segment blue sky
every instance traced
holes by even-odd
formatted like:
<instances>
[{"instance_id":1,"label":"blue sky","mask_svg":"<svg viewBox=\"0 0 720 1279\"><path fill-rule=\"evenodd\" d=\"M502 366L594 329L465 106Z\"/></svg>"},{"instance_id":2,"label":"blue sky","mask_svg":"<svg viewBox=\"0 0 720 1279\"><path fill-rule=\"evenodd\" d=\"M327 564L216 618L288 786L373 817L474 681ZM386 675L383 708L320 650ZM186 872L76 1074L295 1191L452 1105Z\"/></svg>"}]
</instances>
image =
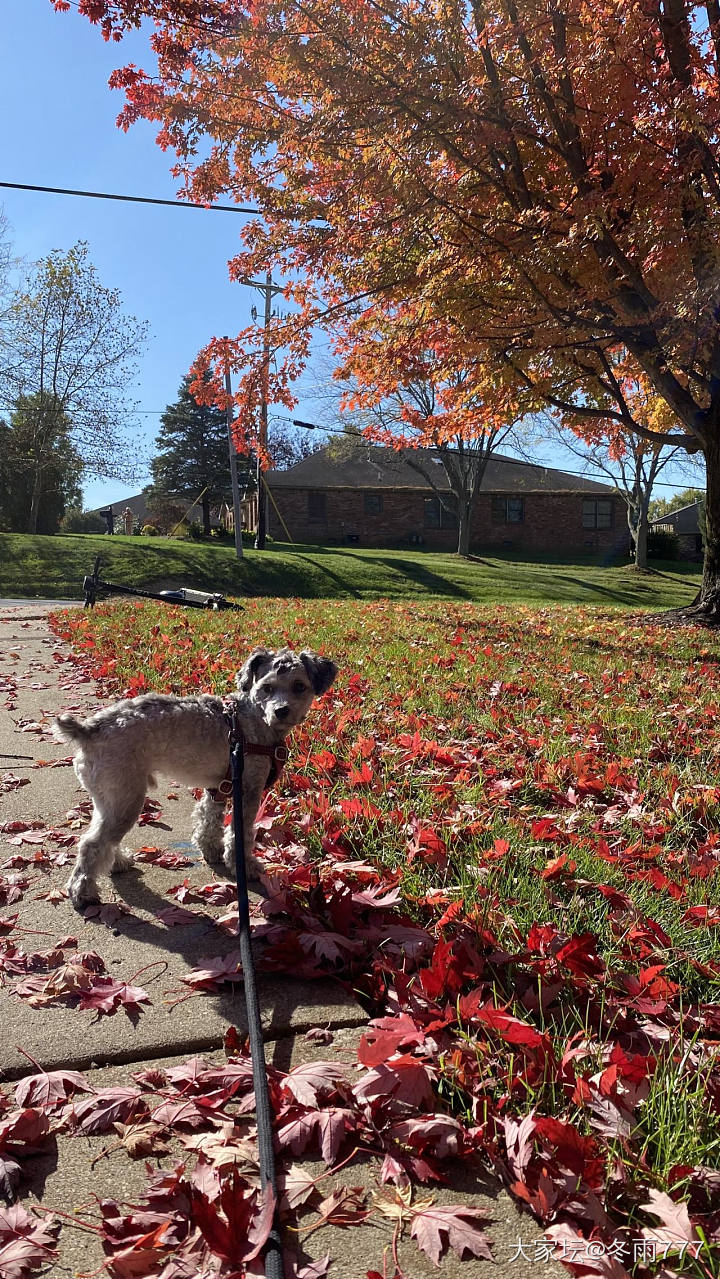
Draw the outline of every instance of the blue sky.
<instances>
[{"instance_id":1,"label":"blue sky","mask_svg":"<svg viewBox=\"0 0 720 1279\"><path fill-rule=\"evenodd\" d=\"M250 307L260 300L254 291L228 281L227 260L237 251L243 216L229 213L169 209L0 189L15 255L33 261L55 248L66 249L79 239L86 240L103 284L120 289L128 312L149 323L150 339L131 395L140 405L133 432L140 450L150 450L162 409L172 400L197 351L213 336L237 333L249 320ZM117 66L133 61L147 68L150 61L145 37L138 32L119 45L105 45L98 31L76 13L56 14L48 0L26 0L4 6L0 91L0 180L174 198L178 189L169 172L173 157L156 147L153 127L141 122L125 135L115 124L124 96L107 88L108 75ZM92 507L129 496L140 486L90 479L84 490L85 506ZM544 444L535 460L578 470L579 464L570 454ZM295 412L307 421L324 420L322 407L309 389ZM698 480L668 469L656 494L667 495L673 480L680 489Z\"/></svg>"},{"instance_id":2,"label":"blue sky","mask_svg":"<svg viewBox=\"0 0 720 1279\"><path fill-rule=\"evenodd\" d=\"M239 231L245 219L236 214L167 209L0 189L15 254L32 261L55 248L66 249L79 239L88 240L92 260L104 285L120 289L128 312L148 321L151 335L133 395L143 413L136 418L138 445L143 448L153 443L161 410L172 400L197 351L213 336L238 332L249 320L249 308L260 299L253 290L228 282L227 261L237 251ZM24 0L4 6L0 106L0 178L6 181L175 198L178 186L169 171L173 158L156 147L153 127L141 122L125 135L115 124L124 96L106 86L112 68L130 61L148 66L147 44L139 33L119 45L105 45L98 31L76 13L56 14L48 0ZM85 503L89 507L138 492L138 485L92 480L85 485ZM298 416L309 416L306 402Z\"/></svg>"}]
</instances>

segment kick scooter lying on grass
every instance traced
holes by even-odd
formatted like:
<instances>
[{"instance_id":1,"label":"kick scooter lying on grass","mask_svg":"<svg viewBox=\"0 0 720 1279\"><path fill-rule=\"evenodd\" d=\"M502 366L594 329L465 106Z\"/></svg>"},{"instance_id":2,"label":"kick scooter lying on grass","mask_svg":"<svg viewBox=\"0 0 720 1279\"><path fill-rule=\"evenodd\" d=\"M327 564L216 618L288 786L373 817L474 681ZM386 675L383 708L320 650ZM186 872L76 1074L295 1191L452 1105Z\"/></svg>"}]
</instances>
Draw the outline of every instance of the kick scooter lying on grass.
<instances>
[{"instance_id":1,"label":"kick scooter lying on grass","mask_svg":"<svg viewBox=\"0 0 720 1279\"><path fill-rule=\"evenodd\" d=\"M185 588L180 588L155 592L112 583L99 578L101 556L97 556L92 574L84 576L83 591L85 596L84 607L91 608L95 605L98 592L153 599L163 602L216 611L226 610L243 611L241 605L227 600L222 594Z\"/></svg>"}]
</instances>

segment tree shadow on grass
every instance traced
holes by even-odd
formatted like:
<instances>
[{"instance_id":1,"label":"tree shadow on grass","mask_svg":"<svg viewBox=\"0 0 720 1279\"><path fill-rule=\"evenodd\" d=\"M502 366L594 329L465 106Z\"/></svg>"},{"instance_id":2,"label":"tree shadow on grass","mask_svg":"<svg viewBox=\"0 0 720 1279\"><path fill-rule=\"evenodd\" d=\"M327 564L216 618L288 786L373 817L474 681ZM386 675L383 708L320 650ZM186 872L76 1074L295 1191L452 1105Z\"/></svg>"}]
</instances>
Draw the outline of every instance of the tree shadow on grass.
<instances>
[{"instance_id":1,"label":"tree shadow on grass","mask_svg":"<svg viewBox=\"0 0 720 1279\"><path fill-rule=\"evenodd\" d=\"M335 549L334 554L360 561L365 564L376 564L392 571L423 589L427 595L452 597L472 600L474 597L472 592L425 567L414 560L409 560L392 556L376 555L369 561L366 555L361 556L344 549Z\"/></svg>"}]
</instances>

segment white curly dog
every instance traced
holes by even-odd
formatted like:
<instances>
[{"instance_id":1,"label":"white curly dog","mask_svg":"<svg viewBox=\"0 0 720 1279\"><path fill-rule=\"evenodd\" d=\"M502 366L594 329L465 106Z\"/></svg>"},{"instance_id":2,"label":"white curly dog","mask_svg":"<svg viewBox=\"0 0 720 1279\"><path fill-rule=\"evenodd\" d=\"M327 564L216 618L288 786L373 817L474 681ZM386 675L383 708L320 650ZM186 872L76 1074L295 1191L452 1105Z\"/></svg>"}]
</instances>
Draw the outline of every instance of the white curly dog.
<instances>
[{"instance_id":1,"label":"white curly dog","mask_svg":"<svg viewBox=\"0 0 720 1279\"><path fill-rule=\"evenodd\" d=\"M253 856L254 822L264 789L277 775L285 753L281 748L290 729L303 721L315 698L331 687L338 669L332 661L313 652L256 648L235 677L238 692L225 699L210 695L188 697L154 694L123 700L83 720L61 713L52 725L57 739L77 747L74 766L78 779L93 799L92 823L79 842L77 860L66 887L75 909L99 901L97 876L127 870L133 863L132 855L122 851L119 844L136 821L157 774L169 775L178 782L206 790L193 811L192 840L206 861L234 878L233 828L224 826L225 806L229 783L229 733L233 728L242 740L245 758L242 778L244 847L248 874L254 878L261 866Z\"/></svg>"}]
</instances>

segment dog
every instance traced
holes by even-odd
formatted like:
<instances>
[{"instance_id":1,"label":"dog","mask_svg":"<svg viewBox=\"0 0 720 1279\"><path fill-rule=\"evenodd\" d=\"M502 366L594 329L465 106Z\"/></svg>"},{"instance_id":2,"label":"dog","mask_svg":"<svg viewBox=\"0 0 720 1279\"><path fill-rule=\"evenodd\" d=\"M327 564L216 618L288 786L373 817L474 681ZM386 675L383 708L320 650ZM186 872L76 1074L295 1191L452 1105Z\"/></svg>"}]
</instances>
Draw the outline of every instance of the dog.
<instances>
[{"instance_id":1,"label":"dog","mask_svg":"<svg viewBox=\"0 0 720 1279\"><path fill-rule=\"evenodd\" d=\"M52 723L55 737L78 748L74 760L75 774L94 802L91 824L79 842L77 859L66 887L71 903L78 910L99 900L97 876L122 872L134 864L132 856L121 849L120 843L140 815L148 789L156 784L156 774L169 775L177 781L206 791L193 810L192 841L207 863L234 878L234 842L232 826L225 827L225 793L229 789L230 727L240 730L245 753L242 781L244 846L248 876L255 879L262 865L253 856L254 822L264 789L272 778L275 759L283 757L282 745L289 731L304 720L314 700L330 688L338 671L334 662L312 652L255 648L235 678L237 693L224 700L213 695L187 696L148 694L118 702L83 721L63 713Z\"/></svg>"}]
</instances>

